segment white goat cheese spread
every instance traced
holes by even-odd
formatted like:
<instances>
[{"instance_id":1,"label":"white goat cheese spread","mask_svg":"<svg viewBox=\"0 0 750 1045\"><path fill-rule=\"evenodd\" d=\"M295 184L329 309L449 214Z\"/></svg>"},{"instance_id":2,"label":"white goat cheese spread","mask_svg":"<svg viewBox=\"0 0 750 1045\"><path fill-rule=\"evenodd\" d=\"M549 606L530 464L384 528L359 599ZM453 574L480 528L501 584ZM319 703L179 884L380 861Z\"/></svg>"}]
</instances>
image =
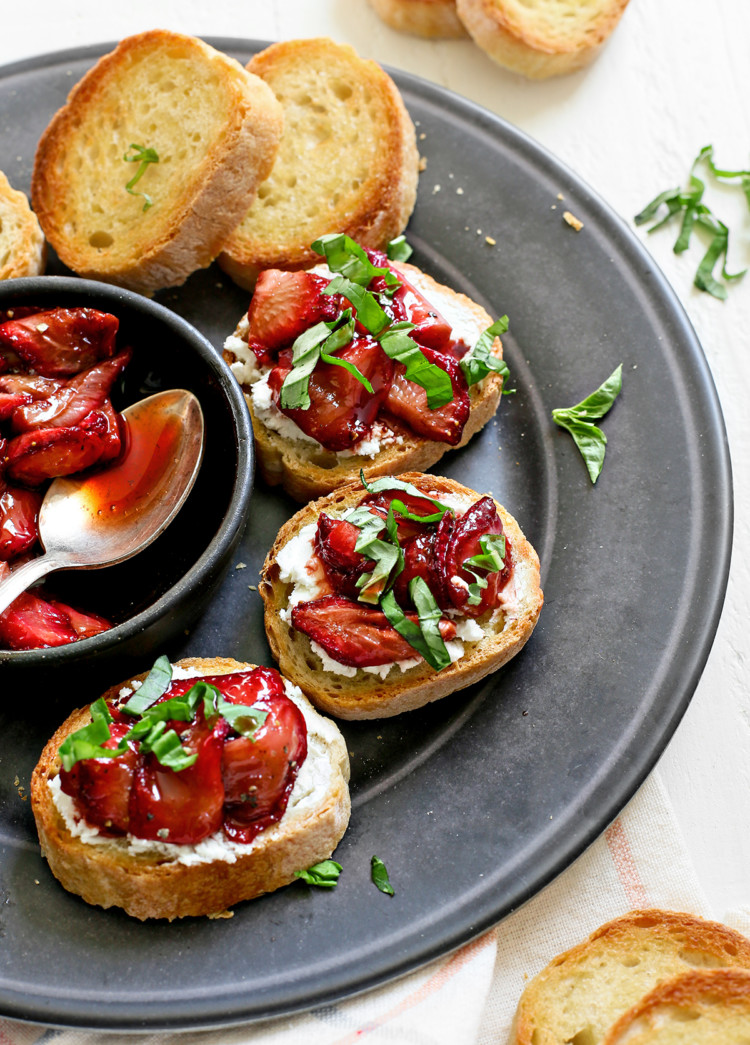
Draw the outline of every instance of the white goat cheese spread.
<instances>
[{"instance_id":1,"label":"white goat cheese spread","mask_svg":"<svg viewBox=\"0 0 750 1045\"><path fill-rule=\"evenodd\" d=\"M267 828L248 844L237 843L225 838L221 831L194 845L181 845L137 838L131 835L116 837L102 834L97 828L88 824L76 811L74 799L62 791L59 774L48 782L54 804L71 834L88 844L115 846L135 855L142 854L188 866L220 860L231 864L255 847L264 844L264 839L291 816L295 816L317 806L329 788L332 774L328 748L338 734L338 730L332 722L317 714L304 697L299 688L284 679L287 696L301 709L308 731L308 751L297 777L284 814L280 822ZM198 670L173 667L173 679L200 677L206 673ZM127 696L133 691L125 689L119 694Z\"/></svg>"}]
</instances>

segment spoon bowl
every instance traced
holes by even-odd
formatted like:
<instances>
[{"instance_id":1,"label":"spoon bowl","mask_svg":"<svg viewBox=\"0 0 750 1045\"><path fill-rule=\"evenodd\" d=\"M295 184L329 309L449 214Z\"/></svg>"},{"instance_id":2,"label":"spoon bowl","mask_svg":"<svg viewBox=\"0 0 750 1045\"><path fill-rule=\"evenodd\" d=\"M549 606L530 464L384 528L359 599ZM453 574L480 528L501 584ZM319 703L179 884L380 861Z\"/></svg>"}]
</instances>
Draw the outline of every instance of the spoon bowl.
<instances>
[{"instance_id":1,"label":"spoon bowl","mask_svg":"<svg viewBox=\"0 0 750 1045\"><path fill-rule=\"evenodd\" d=\"M46 552L16 569L0 586L0 613L33 583L59 569L96 569L125 561L152 543L177 515L194 484L202 460L204 436L203 415L197 397L187 390L166 390L139 401L122 412L126 424L125 451L111 467L85 476L57 478L49 487L39 512L39 539Z\"/></svg>"}]
</instances>

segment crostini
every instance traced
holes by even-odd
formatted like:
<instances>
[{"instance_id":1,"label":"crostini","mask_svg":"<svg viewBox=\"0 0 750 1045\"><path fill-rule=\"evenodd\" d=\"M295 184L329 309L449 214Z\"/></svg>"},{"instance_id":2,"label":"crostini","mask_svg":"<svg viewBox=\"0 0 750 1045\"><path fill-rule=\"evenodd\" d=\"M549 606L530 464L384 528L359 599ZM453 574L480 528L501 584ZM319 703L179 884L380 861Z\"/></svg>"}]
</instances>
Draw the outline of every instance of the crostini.
<instances>
[{"instance_id":1,"label":"crostini","mask_svg":"<svg viewBox=\"0 0 750 1045\"><path fill-rule=\"evenodd\" d=\"M313 246L328 264L304 271L265 270L259 277L248 311L224 346L224 356L243 389L252 418L259 468L268 485L281 485L295 500L308 501L356 479L361 469L373 476L430 468L450 448L464 446L490 419L499 407L506 371L499 334L507 330L507 317L494 321L479 304L439 283L403 259L409 252L403 239L391 244L390 255L364 249L344 234L321 237Z\"/></svg>"},{"instance_id":2,"label":"crostini","mask_svg":"<svg viewBox=\"0 0 750 1045\"><path fill-rule=\"evenodd\" d=\"M46 259L46 246L45 239L36 216L30 208L27 197L23 192L13 189L4 173L0 171L0 280L39 275L44 271Z\"/></svg>"},{"instance_id":3,"label":"crostini","mask_svg":"<svg viewBox=\"0 0 750 1045\"><path fill-rule=\"evenodd\" d=\"M236 903L274 890L295 880L297 873L329 858L344 833L350 816L349 763L344 740L335 724L317 714L297 688L272 669L221 658L188 658L173 666L161 656L150 672L113 687L90 706L73 712L47 744L31 779L31 800L42 849L53 873L66 889L101 907L117 906L139 919L221 914Z\"/></svg>"},{"instance_id":4,"label":"crostini","mask_svg":"<svg viewBox=\"0 0 750 1045\"><path fill-rule=\"evenodd\" d=\"M383 718L417 708L476 682L502 666L525 645L535 626L543 603L538 556L508 512L491 497L483 496L447 478L408 472L400 476L349 484L300 510L282 529L266 560L260 584L266 632L281 671L298 685L318 708L343 719Z\"/></svg>"}]
</instances>

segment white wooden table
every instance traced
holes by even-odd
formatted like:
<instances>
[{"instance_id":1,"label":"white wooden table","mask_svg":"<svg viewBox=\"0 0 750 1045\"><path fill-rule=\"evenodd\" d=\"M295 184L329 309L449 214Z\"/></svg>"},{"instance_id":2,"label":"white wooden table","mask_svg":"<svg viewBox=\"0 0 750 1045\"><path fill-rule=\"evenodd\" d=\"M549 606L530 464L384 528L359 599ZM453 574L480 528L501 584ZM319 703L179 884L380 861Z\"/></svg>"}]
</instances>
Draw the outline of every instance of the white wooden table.
<instances>
[{"instance_id":1,"label":"white wooden table","mask_svg":"<svg viewBox=\"0 0 750 1045\"><path fill-rule=\"evenodd\" d=\"M576 172L627 222L661 189L684 183L692 158L705 144L714 144L717 163L728 168L750 167L750 3L746 0L633 0L606 50L588 71L544 82L527 81L496 66L470 42L430 42L396 34L381 23L364 0L133 0L120 5L94 0L35 0L34 4L5 5L0 36L0 65L55 50L113 40L158 26L204 36L273 40L322 35L352 44L360 54L443 85L504 117L541 143ZM736 505L735 542L728 594L717 638L696 695L659 764L700 880L717 917L728 908L750 903L750 695L748 683L750 584L750 277L734 286L724 304L692 288L696 251L678 258L671 251L674 234L665 231L652 237L639 233L686 307L704 348L721 399L732 451ZM730 270L750 265L750 214L736 189L712 190L706 199L730 226Z\"/></svg>"}]
</instances>

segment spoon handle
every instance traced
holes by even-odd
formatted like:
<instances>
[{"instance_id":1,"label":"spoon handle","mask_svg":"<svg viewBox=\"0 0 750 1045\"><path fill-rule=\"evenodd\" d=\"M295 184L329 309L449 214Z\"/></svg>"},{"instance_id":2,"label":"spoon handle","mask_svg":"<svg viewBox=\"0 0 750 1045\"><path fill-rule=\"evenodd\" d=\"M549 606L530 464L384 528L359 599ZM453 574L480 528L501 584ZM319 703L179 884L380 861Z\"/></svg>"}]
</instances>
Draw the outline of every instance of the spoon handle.
<instances>
[{"instance_id":1,"label":"spoon handle","mask_svg":"<svg viewBox=\"0 0 750 1045\"><path fill-rule=\"evenodd\" d=\"M0 582L0 613L6 610L14 600L35 582L54 570L59 568L63 565L56 557L46 554L28 561L14 570L4 581Z\"/></svg>"}]
</instances>

